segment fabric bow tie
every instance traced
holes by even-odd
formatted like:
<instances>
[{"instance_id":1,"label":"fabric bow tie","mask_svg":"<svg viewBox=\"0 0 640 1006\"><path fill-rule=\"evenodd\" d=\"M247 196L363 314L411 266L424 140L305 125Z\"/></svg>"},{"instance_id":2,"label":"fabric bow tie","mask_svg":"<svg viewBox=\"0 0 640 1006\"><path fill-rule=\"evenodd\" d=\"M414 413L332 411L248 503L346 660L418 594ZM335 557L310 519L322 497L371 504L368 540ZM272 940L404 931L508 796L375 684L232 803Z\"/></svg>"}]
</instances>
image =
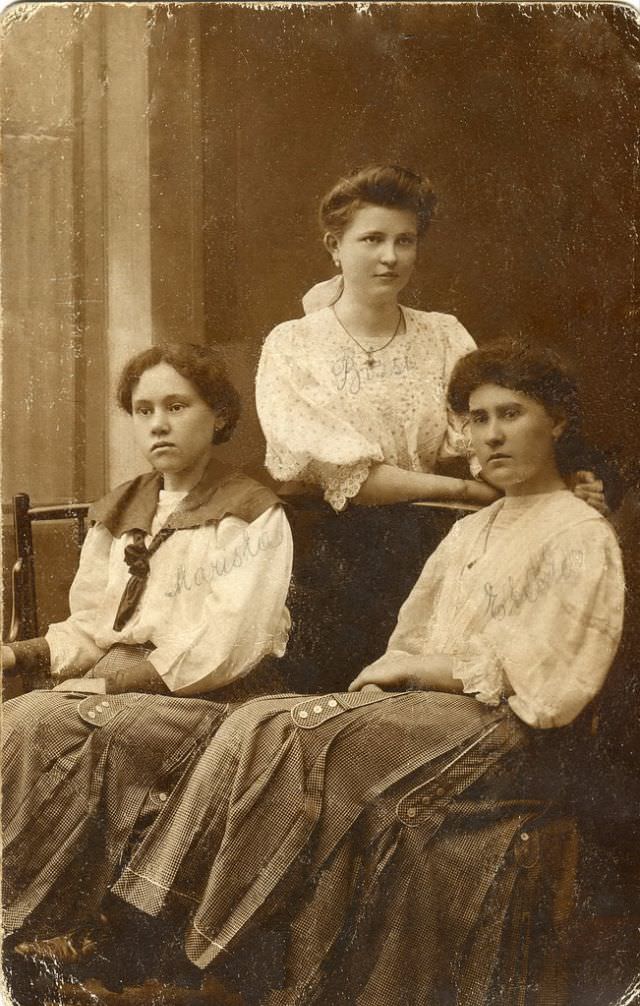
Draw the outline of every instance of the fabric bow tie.
<instances>
[{"instance_id":1,"label":"fabric bow tie","mask_svg":"<svg viewBox=\"0 0 640 1006\"><path fill-rule=\"evenodd\" d=\"M132 616L145 589L150 569L149 558L165 540L173 534L176 529L163 527L154 537L147 548L145 541L145 532L139 529L133 529L133 542L126 546L124 552L124 557L131 574L120 601L113 626L114 631L120 631Z\"/></svg>"}]
</instances>

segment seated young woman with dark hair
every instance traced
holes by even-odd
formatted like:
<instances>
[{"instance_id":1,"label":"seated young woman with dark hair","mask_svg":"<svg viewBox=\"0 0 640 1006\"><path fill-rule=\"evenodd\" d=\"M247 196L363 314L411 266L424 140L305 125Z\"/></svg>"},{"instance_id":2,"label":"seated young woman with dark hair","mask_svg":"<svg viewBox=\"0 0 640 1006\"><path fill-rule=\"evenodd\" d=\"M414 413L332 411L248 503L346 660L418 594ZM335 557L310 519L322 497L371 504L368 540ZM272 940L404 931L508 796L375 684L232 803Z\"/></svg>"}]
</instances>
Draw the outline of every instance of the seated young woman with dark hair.
<instances>
[{"instance_id":1,"label":"seated young woman with dark hair","mask_svg":"<svg viewBox=\"0 0 640 1006\"><path fill-rule=\"evenodd\" d=\"M173 784L211 738L233 701L281 689L273 658L283 654L290 625L286 602L292 559L292 535L278 498L268 489L217 460L215 445L228 439L237 423L241 404L217 354L205 345L156 345L133 358L124 368L118 390L119 403L132 417L133 435L152 471L118 487L90 508L91 523L70 595L70 617L49 627L44 638L3 646L4 668L48 667L55 684L54 691L34 691L5 703L3 719L3 921L8 947L36 938L36 950L45 956L68 958L82 953L83 938L47 939L65 931L70 917L80 923L93 917L137 821L150 819L162 807Z\"/></svg>"},{"instance_id":2,"label":"seated young woman with dark hair","mask_svg":"<svg viewBox=\"0 0 640 1006\"><path fill-rule=\"evenodd\" d=\"M251 976L253 1002L283 1006L304 1004L381 1006L447 1002L461 1006L510 1001L528 987L535 1002L564 1002L561 939L571 900L572 828L545 816L551 803L532 780L539 759L557 729L572 723L602 687L617 649L623 618L624 588L620 553L613 530L602 516L565 488L565 468L581 467L576 384L553 353L510 342L473 352L456 363L449 389L450 403L464 418L484 473L505 495L485 509L459 521L429 559L400 614L384 655L356 677L348 691L323 695L257 698L232 714L178 786L111 889L132 906L183 931L186 956L201 969L215 965ZM270 974L261 993L257 985L267 955Z\"/></svg>"}]
</instances>

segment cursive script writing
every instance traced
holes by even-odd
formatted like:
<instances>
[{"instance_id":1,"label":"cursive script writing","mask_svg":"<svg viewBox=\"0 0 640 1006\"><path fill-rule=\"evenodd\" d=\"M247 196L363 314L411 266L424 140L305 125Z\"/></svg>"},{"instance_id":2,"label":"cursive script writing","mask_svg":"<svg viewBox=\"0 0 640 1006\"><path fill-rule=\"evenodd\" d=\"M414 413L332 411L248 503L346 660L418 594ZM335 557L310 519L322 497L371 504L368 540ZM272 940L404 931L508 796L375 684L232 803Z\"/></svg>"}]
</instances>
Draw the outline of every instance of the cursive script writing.
<instances>
[{"instance_id":1,"label":"cursive script writing","mask_svg":"<svg viewBox=\"0 0 640 1006\"><path fill-rule=\"evenodd\" d=\"M363 385L372 381L384 379L390 376L401 376L408 373L415 368L408 355L403 355L384 360L373 358L371 362L367 360L358 361L352 356L341 357L332 364L332 372L338 391L346 390L352 394L357 394L361 389Z\"/></svg>"},{"instance_id":2,"label":"cursive script writing","mask_svg":"<svg viewBox=\"0 0 640 1006\"><path fill-rule=\"evenodd\" d=\"M490 583L485 583L485 594L487 602L487 611L490 617L500 620L518 613L525 604L533 604L548 592L553 584L571 581L584 566L584 553L580 550L576 549L558 554L548 547L544 547L540 555L528 565L523 576L517 582L509 575L505 587L497 588Z\"/></svg>"},{"instance_id":3,"label":"cursive script writing","mask_svg":"<svg viewBox=\"0 0 640 1006\"><path fill-rule=\"evenodd\" d=\"M265 532L252 538L246 530L243 535L241 543L232 548L219 553L208 562L189 571L183 563L177 567L175 588L166 592L166 596L173 598L183 591L190 591L195 587L212 584L216 579L228 575L234 570L242 567L261 553L279 547L283 541L282 529L280 527L273 536Z\"/></svg>"}]
</instances>

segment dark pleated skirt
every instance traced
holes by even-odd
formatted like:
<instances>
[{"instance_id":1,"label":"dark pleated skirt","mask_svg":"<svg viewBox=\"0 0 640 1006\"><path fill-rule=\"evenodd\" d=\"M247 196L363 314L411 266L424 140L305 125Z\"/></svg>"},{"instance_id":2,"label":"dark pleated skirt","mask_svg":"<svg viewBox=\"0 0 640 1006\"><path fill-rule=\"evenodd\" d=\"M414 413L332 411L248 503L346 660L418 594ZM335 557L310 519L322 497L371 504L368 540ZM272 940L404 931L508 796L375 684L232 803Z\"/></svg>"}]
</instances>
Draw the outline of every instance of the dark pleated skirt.
<instances>
[{"instance_id":1,"label":"dark pleated skirt","mask_svg":"<svg viewBox=\"0 0 640 1006\"><path fill-rule=\"evenodd\" d=\"M374 507L352 506L343 513L335 513L329 505L317 500L298 498L288 509L295 545L292 586L288 603L292 618L292 630L286 654L281 663L285 690L311 694L346 688L361 669L382 655L396 623L399 610L418 578L426 561L452 526L456 512L402 504Z\"/></svg>"},{"instance_id":2,"label":"dark pleated skirt","mask_svg":"<svg viewBox=\"0 0 640 1006\"><path fill-rule=\"evenodd\" d=\"M227 705L204 700L135 694L95 697L108 700L109 720L96 726L78 713L83 696L60 692L35 691L6 702L3 717L3 924L8 935L24 928L47 938L89 919L96 912L141 820L151 821L160 810L173 786L203 751L227 712Z\"/></svg>"},{"instance_id":3,"label":"dark pleated skirt","mask_svg":"<svg viewBox=\"0 0 640 1006\"><path fill-rule=\"evenodd\" d=\"M139 909L185 932L186 955L201 968L213 967L240 986L248 1002L282 1006L305 1004L376 1006L477 1006L488 1003L561 1005L565 993L564 943L570 913L575 855L575 830L572 821L556 816L549 800L518 794L530 732L505 710L488 710L470 697L420 693L375 698L334 693L300 702L300 697L254 700L228 718L188 778L183 779L113 889L115 893Z\"/></svg>"}]
</instances>

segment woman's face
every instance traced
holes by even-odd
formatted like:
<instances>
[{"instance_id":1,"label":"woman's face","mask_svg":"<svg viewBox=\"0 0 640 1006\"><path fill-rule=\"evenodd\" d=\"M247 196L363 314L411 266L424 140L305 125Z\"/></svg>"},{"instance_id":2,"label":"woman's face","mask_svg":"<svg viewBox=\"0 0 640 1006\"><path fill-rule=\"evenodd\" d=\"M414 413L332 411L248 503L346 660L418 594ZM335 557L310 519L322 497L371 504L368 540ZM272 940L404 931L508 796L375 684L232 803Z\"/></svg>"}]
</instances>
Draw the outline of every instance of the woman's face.
<instances>
[{"instance_id":1,"label":"woman's face","mask_svg":"<svg viewBox=\"0 0 640 1006\"><path fill-rule=\"evenodd\" d=\"M152 467L163 474L165 490L191 490L200 479L211 455L212 439L220 418L201 397L193 384L165 361L143 372L132 394L132 412L135 438L138 446Z\"/></svg>"},{"instance_id":2,"label":"woman's face","mask_svg":"<svg viewBox=\"0 0 640 1006\"><path fill-rule=\"evenodd\" d=\"M551 491L563 485L557 466L555 455L555 441L564 428L565 422L552 417L541 403L523 393L493 384L485 384L473 391L469 400L469 428L474 450L482 466L483 475L489 482L509 495L521 495Z\"/></svg>"},{"instance_id":3,"label":"woman's face","mask_svg":"<svg viewBox=\"0 0 640 1006\"><path fill-rule=\"evenodd\" d=\"M416 215L411 211L368 204L356 210L348 226L340 237L330 234L325 236L325 244L332 255L339 260L344 279L345 289L356 294L361 299L374 301L397 296L407 284L412 274L416 261L418 240Z\"/></svg>"}]
</instances>

